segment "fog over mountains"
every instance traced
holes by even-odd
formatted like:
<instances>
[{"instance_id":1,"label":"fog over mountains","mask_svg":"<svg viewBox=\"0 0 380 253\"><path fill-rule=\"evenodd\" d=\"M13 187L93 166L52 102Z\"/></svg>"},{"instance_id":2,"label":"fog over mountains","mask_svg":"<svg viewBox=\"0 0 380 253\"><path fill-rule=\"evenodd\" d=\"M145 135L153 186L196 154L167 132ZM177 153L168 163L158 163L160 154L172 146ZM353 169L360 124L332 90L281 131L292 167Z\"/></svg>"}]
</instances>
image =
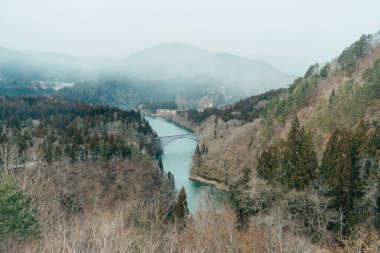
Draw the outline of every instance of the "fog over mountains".
<instances>
[{"instance_id":1,"label":"fog over mountains","mask_svg":"<svg viewBox=\"0 0 380 253\"><path fill-rule=\"evenodd\" d=\"M128 80L134 80L142 86L148 82L150 85L155 82L164 89L182 90L185 88L188 93L203 91L201 96L220 94L225 97L225 102L231 102L240 98L277 88L287 86L294 78L293 76L282 72L274 67L262 61L249 59L226 53L213 53L195 46L178 42L164 43L131 55L120 61L101 61L87 60L63 54L53 53L43 53L24 51L16 51L0 47L0 77L4 80L17 80L68 82L76 83L85 81L108 80L114 80L122 78L128 78ZM183 90L181 96L183 97Z\"/></svg>"},{"instance_id":2,"label":"fog over mountains","mask_svg":"<svg viewBox=\"0 0 380 253\"><path fill-rule=\"evenodd\" d=\"M198 47L178 42L160 44L154 47L129 56L123 62L127 74L133 77L154 80L187 80L200 83L208 84L215 84L221 88L231 88L240 89L242 93L251 94L275 88L284 87L293 80L293 76L284 73L272 66L262 61L244 58L227 53L217 53L215 54Z\"/></svg>"},{"instance_id":3,"label":"fog over mountains","mask_svg":"<svg viewBox=\"0 0 380 253\"><path fill-rule=\"evenodd\" d=\"M110 63L86 60L68 55L56 53L44 53L28 51L17 51L1 47L0 48L0 78L7 79L23 79L30 80L53 81L76 81L86 79L92 79L98 75L96 71L105 71Z\"/></svg>"}]
</instances>

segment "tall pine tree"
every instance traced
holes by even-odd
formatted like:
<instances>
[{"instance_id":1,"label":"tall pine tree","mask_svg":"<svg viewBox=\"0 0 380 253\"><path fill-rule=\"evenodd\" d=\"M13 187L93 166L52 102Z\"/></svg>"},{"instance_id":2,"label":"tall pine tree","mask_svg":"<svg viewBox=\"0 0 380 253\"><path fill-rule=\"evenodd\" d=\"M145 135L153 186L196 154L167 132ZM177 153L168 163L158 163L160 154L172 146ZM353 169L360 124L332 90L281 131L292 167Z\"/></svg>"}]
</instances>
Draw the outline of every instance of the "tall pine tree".
<instances>
[{"instance_id":1,"label":"tall pine tree","mask_svg":"<svg viewBox=\"0 0 380 253\"><path fill-rule=\"evenodd\" d=\"M40 224L36 217L37 217L37 212L35 208L31 207L27 196L21 188L14 182L10 179L6 178L7 179L0 179L0 246L3 240L11 239L22 240L27 238L40 236Z\"/></svg>"},{"instance_id":2,"label":"tall pine tree","mask_svg":"<svg viewBox=\"0 0 380 253\"><path fill-rule=\"evenodd\" d=\"M281 144L277 145L273 145L271 146L267 149L263 151L259 159L257 169L257 175L261 178L265 179L266 180L271 184L276 184L280 179L280 175L279 175L281 168Z\"/></svg>"},{"instance_id":3,"label":"tall pine tree","mask_svg":"<svg viewBox=\"0 0 380 253\"><path fill-rule=\"evenodd\" d=\"M360 174L357 170L356 161L355 159L356 153L352 152L355 150L354 145L355 141L354 134L350 131L346 129L337 129L333 134L328 143L322 162L321 168L320 170L323 181L325 183L327 195L332 198L332 207L342 213L342 218L340 226L342 229L342 233L347 234L349 233L350 229L357 221L357 217L354 211L362 194L360 188L359 178Z\"/></svg>"},{"instance_id":4,"label":"tall pine tree","mask_svg":"<svg viewBox=\"0 0 380 253\"><path fill-rule=\"evenodd\" d=\"M177 226L181 227L185 226L186 222L186 219L189 214L187 199L187 196L184 187L182 187L178 195L177 200L174 207L173 212L174 221Z\"/></svg>"},{"instance_id":5,"label":"tall pine tree","mask_svg":"<svg viewBox=\"0 0 380 253\"><path fill-rule=\"evenodd\" d=\"M282 180L283 184L285 184L290 183L291 186L295 184L290 182L291 178L291 175L293 175L296 169L297 164L300 159L301 153L301 142L299 134L300 129L300 125L297 117L295 117L294 122L293 120L292 124L285 147L284 154L284 160L283 175L284 175Z\"/></svg>"},{"instance_id":6,"label":"tall pine tree","mask_svg":"<svg viewBox=\"0 0 380 253\"><path fill-rule=\"evenodd\" d=\"M293 122L285 147L284 154L284 174L283 183L288 185L290 188L294 188L297 190L302 190L306 188L316 177L316 171L318 167L318 161L313 145L312 138L311 134L305 132L305 128L300 126L297 116Z\"/></svg>"},{"instance_id":7,"label":"tall pine tree","mask_svg":"<svg viewBox=\"0 0 380 253\"><path fill-rule=\"evenodd\" d=\"M163 171L163 164L162 159L160 156L158 163L159 168Z\"/></svg>"},{"instance_id":8,"label":"tall pine tree","mask_svg":"<svg viewBox=\"0 0 380 253\"><path fill-rule=\"evenodd\" d=\"M298 167L294 174L295 180L291 180L296 182L295 187L296 189L301 190L305 189L309 184L315 180L317 174L318 164L318 159L316 154L314 150L314 147L312 139L312 135L309 133L305 133L303 126L300 131L301 138L302 142L301 154L300 155L300 160L297 167Z\"/></svg>"},{"instance_id":9,"label":"tall pine tree","mask_svg":"<svg viewBox=\"0 0 380 253\"><path fill-rule=\"evenodd\" d=\"M230 186L230 199L235 212L239 228L244 228L247 222L250 215L254 214L254 209L252 206L252 201L250 195L251 187L249 186L249 182L251 178L251 169L245 169L243 176L238 179L235 183Z\"/></svg>"}]
</instances>

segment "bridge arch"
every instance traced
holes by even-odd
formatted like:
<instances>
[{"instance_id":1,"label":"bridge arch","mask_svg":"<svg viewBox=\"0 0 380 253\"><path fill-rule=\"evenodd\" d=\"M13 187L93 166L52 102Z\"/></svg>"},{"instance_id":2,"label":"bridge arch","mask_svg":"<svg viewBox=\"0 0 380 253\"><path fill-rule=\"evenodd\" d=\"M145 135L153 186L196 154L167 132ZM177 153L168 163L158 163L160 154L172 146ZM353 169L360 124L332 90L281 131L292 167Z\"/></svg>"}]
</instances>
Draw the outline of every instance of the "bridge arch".
<instances>
[{"instance_id":1,"label":"bridge arch","mask_svg":"<svg viewBox=\"0 0 380 253\"><path fill-rule=\"evenodd\" d=\"M163 149L165 148L173 142L177 140L186 138L189 139L199 142L199 139L202 134L200 133L193 133L189 134L183 134L179 135L165 136L158 137L157 136L156 141L162 148Z\"/></svg>"}]
</instances>

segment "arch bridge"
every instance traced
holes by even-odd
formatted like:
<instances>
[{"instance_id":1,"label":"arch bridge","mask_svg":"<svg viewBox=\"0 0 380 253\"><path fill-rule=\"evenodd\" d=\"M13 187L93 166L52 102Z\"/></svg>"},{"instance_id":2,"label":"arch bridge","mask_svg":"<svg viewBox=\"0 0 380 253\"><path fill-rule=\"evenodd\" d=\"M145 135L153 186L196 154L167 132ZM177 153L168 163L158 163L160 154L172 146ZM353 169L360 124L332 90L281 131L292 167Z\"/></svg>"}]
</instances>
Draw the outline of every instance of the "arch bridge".
<instances>
[{"instance_id":1,"label":"arch bridge","mask_svg":"<svg viewBox=\"0 0 380 253\"><path fill-rule=\"evenodd\" d=\"M165 136L158 137L157 136L156 141L161 147L163 149L169 145L173 142L177 140L186 138L189 139L199 142L199 139L201 135L202 137L202 133L192 133L190 134L183 134L179 135Z\"/></svg>"}]
</instances>

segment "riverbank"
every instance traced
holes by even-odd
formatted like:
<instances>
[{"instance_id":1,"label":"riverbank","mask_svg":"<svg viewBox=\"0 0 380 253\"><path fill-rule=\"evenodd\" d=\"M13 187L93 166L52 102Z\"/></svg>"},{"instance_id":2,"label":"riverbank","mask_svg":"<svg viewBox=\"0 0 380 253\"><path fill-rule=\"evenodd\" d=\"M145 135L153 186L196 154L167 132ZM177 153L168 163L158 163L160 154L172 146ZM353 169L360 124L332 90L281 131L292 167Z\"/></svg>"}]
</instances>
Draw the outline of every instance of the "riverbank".
<instances>
[{"instance_id":1,"label":"riverbank","mask_svg":"<svg viewBox=\"0 0 380 253\"><path fill-rule=\"evenodd\" d=\"M158 114L152 114L163 118L164 118L171 122L189 130L189 131L196 132L198 131L197 127L192 124L192 123L188 121L183 117L176 115L178 114L173 115L169 114L162 114L156 115Z\"/></svg>"},{"instance_id":2,"label":"riverbank","mask_svg":"<svg viewBox=\"0 0 380 253\"><path fill-rule=\"evenodd\" d=\"M185 129L190 132L196 132L196 128L193 127L189 124L184 124L180 121L176 120L176 117L170 116L172 115L156 114L144 111L141 111L141 113L143 116L147 116L156 118L157 117L162 118L168 121L169 122L174 124L180 127Z\"/></svg>"},{"instance_id":3,"label":"riverbank","mask_svg":"<svg viewBox=\"0 0 380 253\"><path fill-rule=\"evenodd\" d=\"M215 180L209 179L207 179L203 177L196 175L191 176L190 174L189 179L191 180L212 186L220 190L225 191L229 191L229 187L226 185Z\"/></svg>"},{"instance_id":4,"label":"riverbank","mask_svg":"<svg viewBox=\"0 0 380 253\"><path fill-rule=\"evenodd\" d=\"M196 182L211 186L223 191L229 191L229 186L216 180L208 178L203 177L199 175L191 175L191 173L189 173L188 179ZM165 120L170 123L175 125L186 130L190 132L194 132L194 130L185 126L182 125L180 121L176 120L179 117L172 117L168 116L164 117L164 116L151 113L150 112L147 116L144 111L143 115L149 117L156 118L160 118ZM193 155L191 158L190 170L191 172L191 168L193 165Z\"/></svg>"},{"instance_id":5,"label":"riverbank","mask_svg":"<svg viewBox=\"0 0 380 253\"><path fill-rule=\"evenodd\" d=\"M192 162L192 158L196 148L197 143L191 139L184 138L176 140L168 145L161 156L164 172L170 172L174 177L174 184L177 191L184 187L187 195L188 205L190 212L195 211L197 206L197 200L203 186L205 186L203 183L195 181L189 179L190 169ZM158 137L174 135L179 135L192 133L193 132L162 117L144 115L152 128L157 134Z\"/></svg>"},{"instance_id":6,"label":"riverbank","mask_svg":"<svg viewBox=\"0 0 380 253\"><path fill-rule=\"evenodd\" d=\"M203 177L199 175L191 175L191 172L188 178L191 180L204 184L211 186L223 191L229 191L229 186L214 179ZM162 118L171 123L176 125L189 131L194 132L195 130L183 125L182 121L178 120L180 118L178 117L174 117L170 115L169 115L164 116L151 113L150 112L149 117L157 117ZM190 166L190 172L192 169L193 164L194 160L192 155L192 162Z\"/></svg>"}]
</instances>

